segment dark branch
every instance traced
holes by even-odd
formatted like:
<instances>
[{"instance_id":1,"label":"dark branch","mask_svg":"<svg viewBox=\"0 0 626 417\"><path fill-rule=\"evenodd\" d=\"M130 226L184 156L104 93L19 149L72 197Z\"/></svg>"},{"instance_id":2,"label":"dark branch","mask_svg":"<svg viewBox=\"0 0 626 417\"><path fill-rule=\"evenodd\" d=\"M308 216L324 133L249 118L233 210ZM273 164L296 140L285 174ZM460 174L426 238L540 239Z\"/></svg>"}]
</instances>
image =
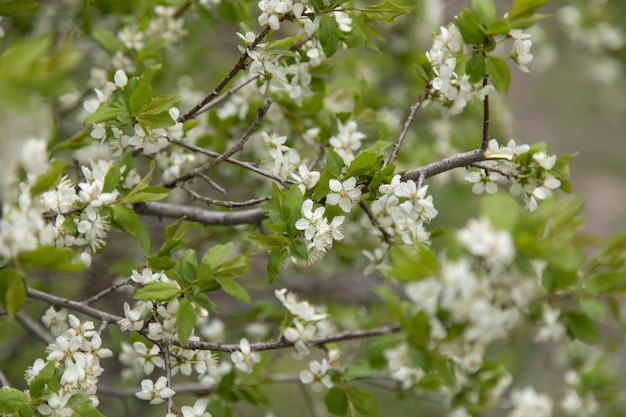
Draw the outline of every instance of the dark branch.
<instances>
[{"instance_id":1,"label":"dark branch","mask_svg":"<svg viewBox=\"0 0 626 417\"><path fill-rule=\"evenodd\" d=\"M178 219L184 216L189 220L208 225L228 225L257 224L265 218L265 212L260 209L248 209L236 211L224 212L211 210L199 207L159 202L144 202L146 203L135 204L134 209L139 214Z\"/></svg>"},{"instance_id":2,"label":"dark branch","mask_svg":"<svg viewBox=\"0 0 626 417\"><path fill-rule=\"evenodd\" d=\"M409 128L411 124L414 120L416 111L418 110L429 95L430 91L430 85L427 85L426 90L419 96L418 101L411 106L409 114L404 124L403 130L398 138L395 143L391 154L387 162L387 166L393 162L397 159L399 150L406 137L408 133Z\"/></svg>"},{"instance_id":3,"label":"dark branch","mask_svg":"<svg viewBox=\"0 0 626 417\"><path fill-rule=\"evenodd\" d=\"M459 154L434 163L432 163L423 167L407 171L402 176L402 181L412 180L415 181L423 181L431 177L453 169L468 166L483 161L487 159L483 150L481 149L475 150Z\"/></svg>"}]
</instances>

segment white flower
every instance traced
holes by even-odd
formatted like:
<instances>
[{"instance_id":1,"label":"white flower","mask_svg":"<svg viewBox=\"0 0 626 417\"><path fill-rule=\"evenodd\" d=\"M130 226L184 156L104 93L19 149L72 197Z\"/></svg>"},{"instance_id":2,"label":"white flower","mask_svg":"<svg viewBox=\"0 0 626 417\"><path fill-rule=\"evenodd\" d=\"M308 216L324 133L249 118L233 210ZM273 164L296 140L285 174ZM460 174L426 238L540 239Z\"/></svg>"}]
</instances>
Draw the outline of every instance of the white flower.
<instances>
[{"instance_id":1,"label":"white flower","mask_svg":"<svg viewBox=\"0 0 626 417\"><path fill-rule=\"evenodd\" d=\"M151 405L152 404L158 404L162 402L166 399L172 397L176 392L167 386L167 381L166 377L162 376L158 378L156 383L149 379L142 380L141 384L142 390L134 395L140 399L149 401Z\"/></svg>"},{"instance_id":2,"label":"white flower","mask_svg":"<svg viewBox=\"0 0 626 417\"><path fill-rule=\"evenodd\" d=\"M295 293L289 292L284 288L279 290L275 290L275 295L287 310L296 317L306 322L316 322L324 319L328 317L328 314L317 312L315 307L306 301L300 301Z\"/></svg>"},{"instance_id":3,"label":"white flower","mask_svg":"<svg viewBox=\"0 0 626 417\"><path fill-rule=\"evenodd\" d=\"M556 155L549 156L544 152L535 152L537 153L533 154L533 158L537 163L538 165L547 170L552 169L554 166L556 162Z\"/></svg>"},{"instance_id":4,"label":"white flower","mask_svg":"<svg viewBox=\"0 0 626 417\"><path fill-rule=\"evenodd\" d=\"M126 74L123 69L120 69L115 72L114 77L114 82L115 86L119 88L123 88L128 82L128 78Z\"/></svg>"},{"instance_id":5,"label":"white flower","mask_svg":"<svg viewBox=\"0 0 626 417\"><path fill-rule=\"evenodd\" d=\"M557 321L560 316L560 310L544 306L542 317L544 323L539 330L534 340L538 342L547 341L551 341L560 342L565 335L565 327Z\"/></svg>"},{"instance_id":6,"label":"white flower","mask_svg":"<svg viewBox=\"0 0 626 417\"><path fill-rule=\"evenodd\" d=\"M527 65L531 63L533 59L533 55L529 52L532 45L532 40L528 39L516 39L513 44L513 47L511 53L511 57L521 71L529 72Z\"/></svg>"},{"instance_id":7,"label":"white flower","mask_svg":"<svg viewBox=\"0 0 626 417\"><path fill-rule=\"evenodd\" d=\"M49 307L49 308L46 312L42 318L42 321L46 327L48 327L54 336L58 336L68 329L68 325L66 321L68 314L67 310L63 309L56 311L53 307Z\"/></svg>"},{"instance_id":8,"label":"white flower","mask_svg":"<svg viewBox=\"0 0 626 417\"><path fill-rule=\"evenodd\" d=\"M206 412L206 408L208 404L208 399L198 399L195 403L193 407L187 406L182 406L181 410L183 417L211 417L210 413Z\"/></svg>"},{"instance_id":9,"label":"white flower","mask_svg":"<svg viewBox=\"0 0 626 417\"><path fill-rule=\"evenodd\" d=\"M331 205L339 205L345 213L349 213L353 203L358 202L361 195L361 190L356 187L356 177L351 177L343 182L333 179L329 180L329 187L332 192L328 194L326 202Z\"/></svg>"},{"instance_id":10,"label":"white flower","mask_svg":"<svg viewBox=\"0 0 626 417\"><path fill-rule=\"evenodd\" d=\"M313 206L313 200L308 199L303 202L302 211L302 218L298 219L295 224L296 230L305 230L305 238L308 240L312 240L315 234L325 220L323 216L325 209L324 207L319 207L314 211L312 210Z\"/></svg>"},{"instance_id":11,"label":"white flower","mask_svg":"<svg viewBox=\"0 0 626 417\"><path fill-rule=\"evenodd\" d=\"M552 414L552 408L553 404L551 399L547 396L542 394L537 394L535 390L531 387L527 387L520 390L514 390L511 395L510 399L514 409L507 415L510 417L550 417Z\"/></svg>"},{"instance_id":12,"label":"white flower","mask_svg":"<svg viewBox=\"0 0 626 417\"><path fill-rule=\"evenodd\" d=\"M476 256L482 257L497 264L506 264L512 261L515 255L515 249L511 235L505 231L496 231L492 226L488 219L482 218L481 220L471 219L468 221L467 226L459 231L457 235L458 240L467 248L470 253Z\"/></svg>"},{"instance_id":13,"label":"white flower","mask_svg":"<svg viewBox=\"0 0 626 417\"><path fill-rule=\"evenodd\" d=\"M247 373L252 373L254 364L260 362L260 355L256 352L251 351L250 345L247 339L243 338L240 342L239 350L235 351L231 353L231 360L240 371Z\"/></svg>"},{"instance_id":14,"label":"white flower","mask_svg":"<svg viewBox=\"0 0 626 417\"><path fill-rule=\"evenodd\" d=\"M320 178L320 172L316 171L309 171L306 165L300 164L298 168L298 174L292 173L292 177L296 180L301 191L304 194L308 189L312 189L318 182Z\"/></svg>"},{"instance_id":15,"label":"white flower","mask_svg":"<svg viewBox=\"0 0 626 417\"><path fill-rule=\"evenodd\" d=\"M306 344L310 340L315 336L316 330L315 325L303 323L299 320L294 320L294 326L286 328L283 333L285 339L294 344L296 351L292 353L293 357L298 360L309 354L310 352Z\"/></svg>"},{"instance_id":16,"label":"white flower","mask_svg":"<svg viewBox=\"0 0 626 417\"><path fill-rule=\"evenodd\" d=\"M498 186L495 181L499 180L502 176L496 172L491 172L487 174L485 171L481 170L482 171L472 171L468 172L465 176L465 180L469 182L474 184L472 190L474 194L481 194L486 191L487 193L492 194L496 193L498 190Z\"/></svg>"},{"instance_id":17,"label":"white flower","mask_svg":"<svg viewBox=\"0 0 626 417\"><path fill-rule=\"evenodd\" d=\"M332 388L333 384L330 375L327 374L330 369L328 360L325 357L322 362L316 361L309 362L309 369L300 372L299 377L303 384L312 384L312 389L317 392L321 391L325 385L326 388Z\"/></svg>"}]
</instances>

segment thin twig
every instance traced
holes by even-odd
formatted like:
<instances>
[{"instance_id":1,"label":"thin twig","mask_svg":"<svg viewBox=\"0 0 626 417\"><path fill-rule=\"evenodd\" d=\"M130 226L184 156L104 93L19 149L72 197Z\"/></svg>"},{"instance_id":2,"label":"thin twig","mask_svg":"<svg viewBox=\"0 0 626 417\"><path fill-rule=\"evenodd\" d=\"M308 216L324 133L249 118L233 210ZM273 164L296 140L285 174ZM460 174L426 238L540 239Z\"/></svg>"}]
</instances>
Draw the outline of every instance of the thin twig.
<instances>
[{"instance_id":1,"label":"thin twig","mask_svg":"<svg viewBox=\"0 0 626 417\"><path fill-rule=\"evenodd\" d=\"M382 226L376 218L374 214L369 207L362 199L359 201L359 205L367 215L371 222L373 226L375 226L383 235L384 239L386 243L391 244L393 240L392 236Z\"/></svg>"},{"instance_id":2,"label":"thin twig","mask_svg":"<svg viewBox=\"0 0 626 417\"><path fill-rule=\"evenodd\" d=\"M245 144L252 134L256 129L263 119L272 103L272 99L267 99L264 105L258 109L258 113L255 119L236 143L228 150L205 164L186 173L176 178L164 183L164 186L170 188L176 186L180 183L191 179L213 168L222 162L226 160L236 153L242 150Z\"/></svg>"},{"instance_id":3,"label":"thin twig","mask_svg":"<svg viewBox=\"0 0 626 417\"><path fill-rule=\"evenodd\" d=\"M237 85L228 90L197 111L195 117L217 106L235 93L240 90L247 85L256 80L260 77L260 74L255 74Z\"/></svg>"},{"instance_id":4,"label":"thin twig","mask_svg":"<svg viewBox=\"0 0 626 417\"><path fill-rule=\"evenodd\" d=\"M84 304L88 305L92 304L100 299L105 296L115 291L121 287L132 284L133 280L129 278L114 284L100 292L89 298L81 302Z\"/></svg>"},{"instance_id":5,"label":"thin twig","mask_svg":"<svg viewBox=\"0 0 626 417\"><path fill-rule=\"evenodd\" d=\"M178 219L184 216L188 220L197 222L206 225L219 225L224 226L228 225L257 224L265 218L266 214L262 209L247 209L229 212L211 210L199 207L159 202L145 202L143 203L135 204L134 208L137 214L151 215L154 216Z\"/></svg>"},{"instance_id":6,"label":"thin twig","mask_svg":"<svg viewBox=\"0 0 626 417\"><path fill-rule=\"evenodd\" d=\"M272 198L269 196L261 197L239 202L233 201L226 201L213 199L202 195L193 190L187 183L183 183L179 186L182 188L194 199L205 203L209 205L216 205L230 208L247 207L260 204Z\"/></svg>"},{"instance_id":7,"label":"thin twig","mask_svg":"<svg viewBox=\"0 0 626 417\"><path fill-rule=\"evenodd\" d=\"M248 55L247 51L255 48L270 31L270 26L264 26L260 33L259 32L255 38L242 53L233 67L229 72L218 84L213 90L192 108L177 119L178 122L183 122L195 118L200 110L220 94L223 89L241 70L245 68Z\"/></svg>"},{"instance_id":8,"label":"thin twig","mask_svg":"<svg viewBox=\"0 0 626 417\"><path fill-rule=\"evenodd\" d=\"M471 166L482 170L486 172L494 172L499 173L499 174L504 176L509 179L513 178L515 179L519 178L517 174L511 171L505 171L501 169L496 167L491 167L483 164L477 163L476 163L469 165Z\"/></svg>"},{"instance_id":9,"label":"thin twig","mask_svg":"<svg viewBox=\"0 0 626 417\"><path fill-rule=\"evenodd\" d=\"M44 343L47 344L54 342L54 338L45 327L22 312L18 312L15 316L16 320L26 329L32 334Z\"/></svg>"},{"instance_id":10,"label":"thin twig","mask_svg":"<svg viewBox=\"0 0 626 417\"><path fill-rule=\"evenodd\" d=\"M222 194L226 194L226 190L218 184L211 178L208 175L204 174L200 174L198 177L203 179L204 180L213 188Z\"/></svg>"},{"instance_id":11,"label":"thin twig","mask_svg":"<svg viewBox=\"0 0 626 417\"><path fill-rule=\"evenodd\" d=\"M489 137L490 114L489 97L490 95L486 94L483 101L483 133L482 137L481 150L485 151L488 149ZM486 73L483 80L483 87L487 86L489 81L489 77Z\"/></svg>"},{"instance_id":12,"label":"thin twig","mask_svg":"<svg viewBox=\"0 0 626 417\"><path fill-rule=\"evenodd\" d=\"M122 317L116 316L97 309L76 301L71 300L33 289L34 288L27 287L26 294L29 298L37 299L45 302L53 306L65 308L79 312L91 317L110 323L116 323L124 318Z\"/></svg>"},{"instance_id":13,"label":"thin twig","mask_svg":"<svg viewBox=\"0 0 626 417\"><path fill-rule=\"evenodd\" d=\"M255 173L273 180L283 185L294 183L294 181L285 179L278 176L274 175L267 171L258 168L256 165L249 162L242 161L232 158L227 158L224 162L230 163L251 171ZM222 154L202 148L179 139L168 138L168 141L183 147L189 150L215 158L219 157Z\"/></svg>"},{"instance_id":14,"label":"thin twig","mask_svg":"<svg viewBox=\"0 0 626 417\"><path fill-rule=\"evenodd\" d=\"M163 342L158 343L160 350L161 350L164 361L167 382L167 386L171 389L173 389L171 364L169 346L166 342L162 341ZM174 414L175 412L173 398L174 397L170 396L167 401L167 405L168 413Z\"/></svg>"},{"instance_id":15,"label":"thin twig","mask_svg":"<svg viewBox=\"0 0 626 417\"><path fill-rule=\"evenodd\" d=\"M426 90L418 97L418 101L411 106L409 114L404 124L403 130L398 138L395 143L391 154L387 162L387 166L393 162L397 159L399 150L406 137L408 133L409 128L411 124L414 120L416 111L418 110L429 95L430 91L430 85L427 85Z\"/></svg>"}]
</instances>

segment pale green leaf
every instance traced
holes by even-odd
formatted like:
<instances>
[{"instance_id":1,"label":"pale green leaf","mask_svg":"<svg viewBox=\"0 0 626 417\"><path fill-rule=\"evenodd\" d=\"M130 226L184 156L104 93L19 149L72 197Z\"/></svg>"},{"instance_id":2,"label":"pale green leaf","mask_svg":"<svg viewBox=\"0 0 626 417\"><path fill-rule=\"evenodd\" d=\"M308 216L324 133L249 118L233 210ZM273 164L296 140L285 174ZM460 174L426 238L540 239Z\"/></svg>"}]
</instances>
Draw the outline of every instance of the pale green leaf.
<instances>
[{"instance_id":1,"label":"pale green leaf","mask_svg":"<svg viewBox=\"0 0 626 417\"><path fill-rule=\"evenodd\" d=\"M206 251L202 258L201 263L206 265L213 270L217 269L217 268L227 260L233 248L233 242L228 242L230 243L219 245L215 245Z\"/></svg>"},{"instance_id":2,"label":"pale green leaf","mask_svg":"<svg viewBox=\"0 0 626 417\"><path fill-rule=\"evenodd\" d=\"M496 10L494 0L472 0L472 9L478 19L480 23L486 27L492 24L496 19Z\"/></svg>"},{"instance_id":3,"label":"pale green leaf","mask_svg":"<svg viewBox=\"0 0 626 417\"><path fill-rule=\"evenodd\" d=\"M487 60L486 69L489 76L495 88L499 91L503 93L508 93L509 86L511 81L510 69L505 61L501 57L488 56Z\"/></svg>"},{"instance_id":4,"label":"pale green leaf","mask_svg":"<svg viewBox=\"0 0 626 417\"><path fill-rule=\"evenodd\" d=\"M326 15L320 19L320 25L317 34L319 41L326 56L331 57L337 51L339 43L339 28L334 16Z\"/></svg>"},{"instance_id":5,"label":"pale green leaf","mask_svg":"<svg viewBox=\"0 0 626 417\"><path fill-rule=\"evenodd\" d=\"M400 6L388 0L386 0L378 4L358 9L366 16L366 18L376 22L387 23L394 23L396 18L404 14L407 14L414 10L415 6Z\"/></svg>"},{"instance_id":6,"label":"pale green leaf","mask_svg":"<svg viewBox=\"0 0 626 417\"><path fill-rule=\"evenodd\" d=\"M136 300L147 301L168 301L180 295L180 290L173 284L162 282L152 282L137 290L134 297Z\"/></svg>"},{"instance_id":7,"label":"pale green leaf","mask_svg":"<svg viewBox=\"0 0 626 417\"><path fill-rule=\"evenodd\" d=\"M137 238L142 248L147 255L149 255L151 251L151 242L150 237L145 227L144 227L135 211L120 204L111 207L112 219L113 224L120 229L129 233Z\"/></svg>"},{"instance_id":8,"label":"pale green leaf","mask_svg":"<svg viewBox=\"0 0 626 417\"><path fill-rule=\"evenodd\" d=\"M230 276L216 276L215 278L225 292L237 299L244 302L249 303L251 302L251 297L242 286L238 283L234 277Z\"/></svg>"},{"instance_id":9,"label":"pale green leaf","mask_svg":"<svg viewBox=\"0 0 626 417\"><path fill-rule=\"evenodd\" d=\"M543 5L549 2L551 0L514 0L513 6L511 10L508 14L508 19L513 20L522 19L532 17L536 10L540 8Z\"/></svg>"},{"instance_id":10,"label":"pale green leaf","mask_svg":"<svg viewBox=\"0 0 626 417\"><path fill-rule=\"evenodd\" d=\"M176 311L176 328L178 339L182 346L185 346L192 334L196 321L197 313L191 302L186 298L182 298Z\"/></svg>"},{"instance_id":11,"label":"pale green leaf","mask_svg":"<svg viewBox=\"0 0 626 417\"><path fill-rule=\"evenodd\" d=\"M346 415L348 410L348 400L345 392L342 388L336 387L332 387L327 393L324 398L324 402L326 406L328 412L336 416L342 417Z\"/></svg>"},{"instance_id":12,"label":"pale green leaf","mask_svg":"<svg viewBox=\"0 0 626 417\"><path fill-rule=\"evenodd\" d=\"M124 108L117 107L113 106L101 106L94 113L87 116L84 121L84 124L100 123L102 122L114 120L129 115L128 111Z\"/></svg>"}]
</instances>

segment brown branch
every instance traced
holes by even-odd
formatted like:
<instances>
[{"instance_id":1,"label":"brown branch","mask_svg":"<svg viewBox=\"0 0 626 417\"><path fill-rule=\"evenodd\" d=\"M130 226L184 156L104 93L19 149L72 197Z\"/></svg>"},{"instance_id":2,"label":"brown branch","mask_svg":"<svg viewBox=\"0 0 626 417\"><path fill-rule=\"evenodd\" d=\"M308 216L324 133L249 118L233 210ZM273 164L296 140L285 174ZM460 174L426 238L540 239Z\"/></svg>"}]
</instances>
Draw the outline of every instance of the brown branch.
<instances>
[{"instance_id":1,"label":"brown branch","mask_svg":"<svg viewBox=\"0 0 626 417\"><path fill-rule=\"evenodd\" d=\"M386 243L390 244L394 241L392 237L379 222L370 208L362 199L359 202L359 206L361 207L368 217L373 226L374 226L381 232Z\"/></svg>"},{"instance_id":2,"label":"brown branch","mask_svg":"<svg viewBox=\"0 0 626 417\"><path fill-rule=\"evenodd\" d=\"M486 172L495 172L500 174L509 179L513 178L515 179L519 178L517 174L511 171L505 171L496 167L492 167L482 164L478 163L474 163L469 166L471 166L480 169Z\"/></svg>"},{"instance_id":3,"label":"brown branch","mask_svg":"<svg viewBox=\"0 0 626 417\"><path fill-rule=\"evenodd\" d=\"M239 72L245 68L248 55L247 50L255 48L270 31L270 26L265 26L257 35L255 39L249 44L247 49L242 52L242 53L233 67L229 72L218 84L212 91L193 107L188 111L177 119L178 122L183 122L195 118L200 110L220 94L223 89Z\"/></svg>"},{"instance_id":4,"label":"brown branch","mask_svg":"<svg viewBox=\"0 0 626 417\"><path fill-rule=\"evenodd\" d=\"M53 306L70 309L109 323L117 323L118 321L123 319L123 317L116 316L97 309L80 302L67 299L50 294L28 287L26 290L26 295L31 298L43 301Z\"/></svg>"},{"instance_id":5,"label":"brown branch","mask_svg":"<svg viewBox=\"0 0 626 417\"><path fill-rule=\"evenodd\" d=\"M186 217L188 220L207 225L225 225L257 224L265 218L265 212L260 209L250 209L228 212L210 210L199 207L159 202L146 202L135 204L134 208L137 214L149 215L170 218L177 218Z\"/></svg>"},{"instance_id":6,"label":"brown branch","mask_svg":"<svg viewBox=\"0 0 626 417\"><path fill-rule=\"evenodd\" d=\"M431 177L453 169L468 166L486 160L485 152L481 149L475 150L459 154L425 166L420 168L410 170L405 172L401 177L402 181L412 180L422 182Z\"/></svg>"},{"instance_id":7,"label":"brown branch","mask_svg":"<svg viewBox=\"0 0 626 417\"><path fill-rule=\"evenodd\" d=\"M223 161L243 168L260 175L273 180L284 186L291 183L295 183L291 180L288 180L272 174L270 172L260 169L254 164L232 158L228 158ZM169 138L168 140L173 143L195 152L200 153L215 158L219 157L222 154L202 148L179 139Z\"/></svg>"},{"instance_id":8,"label":"brown branch","mask_svg":"<svg viewBox=\"0 0 626 417\"><path fill-rule=\"evenodd\" d=\"M97 294L83 301L82 300L82 304L88 305L92 304L97 301L101 298L115 291L121 287L132 284L132 279L128 278L128 279L119 282L108 287Z\"/></svg>"},{"instance_id":9,"label":"brown branch","mask_svg":"<svg viewBox=\"0 0 626 417\"><path fill-rule=\"evenodd\" d=\"M391 154L387 162L387 166L393 162L397 159L399 150L406 137L408 133L409 128L411 124L414 120L416 111L420 108L424 101L428 98L430 91L430 85L427 85L425 91L418 97L418 101L413 104L410 109L409 115L405 121L403 129L400 135L394 144L394 146Z\"/></svg>"},{"instance_id":10,"label":"brown branch","mask_svg":"<svg viewBox=\"0 0 626 417\"><path fill-rule=\"evenodd\" d=\"M45 344L49 344L54 342L54 338L46 328L38 322L34 320L22 312L18 312L15 316L16 320L26 329Z\"/></svg>"},{"instance_id":11,"label":"brown branch","mask_svg":"<svg viewBox=\"0 0 626 417\"><path fill-rule=\"evenodd\" d=\"M265 116L273 101L271 99L267 99L264 105L258 109L258 113L255 119L236 143L229 150L203 165L193 170L174 179L164 183L164 186L170 188L176 186L180 183L191 179L200 175L216 166L221 162L226 160L236 153L242 150L247 141L254 132Z\"/></svg>"}]
</instances>

